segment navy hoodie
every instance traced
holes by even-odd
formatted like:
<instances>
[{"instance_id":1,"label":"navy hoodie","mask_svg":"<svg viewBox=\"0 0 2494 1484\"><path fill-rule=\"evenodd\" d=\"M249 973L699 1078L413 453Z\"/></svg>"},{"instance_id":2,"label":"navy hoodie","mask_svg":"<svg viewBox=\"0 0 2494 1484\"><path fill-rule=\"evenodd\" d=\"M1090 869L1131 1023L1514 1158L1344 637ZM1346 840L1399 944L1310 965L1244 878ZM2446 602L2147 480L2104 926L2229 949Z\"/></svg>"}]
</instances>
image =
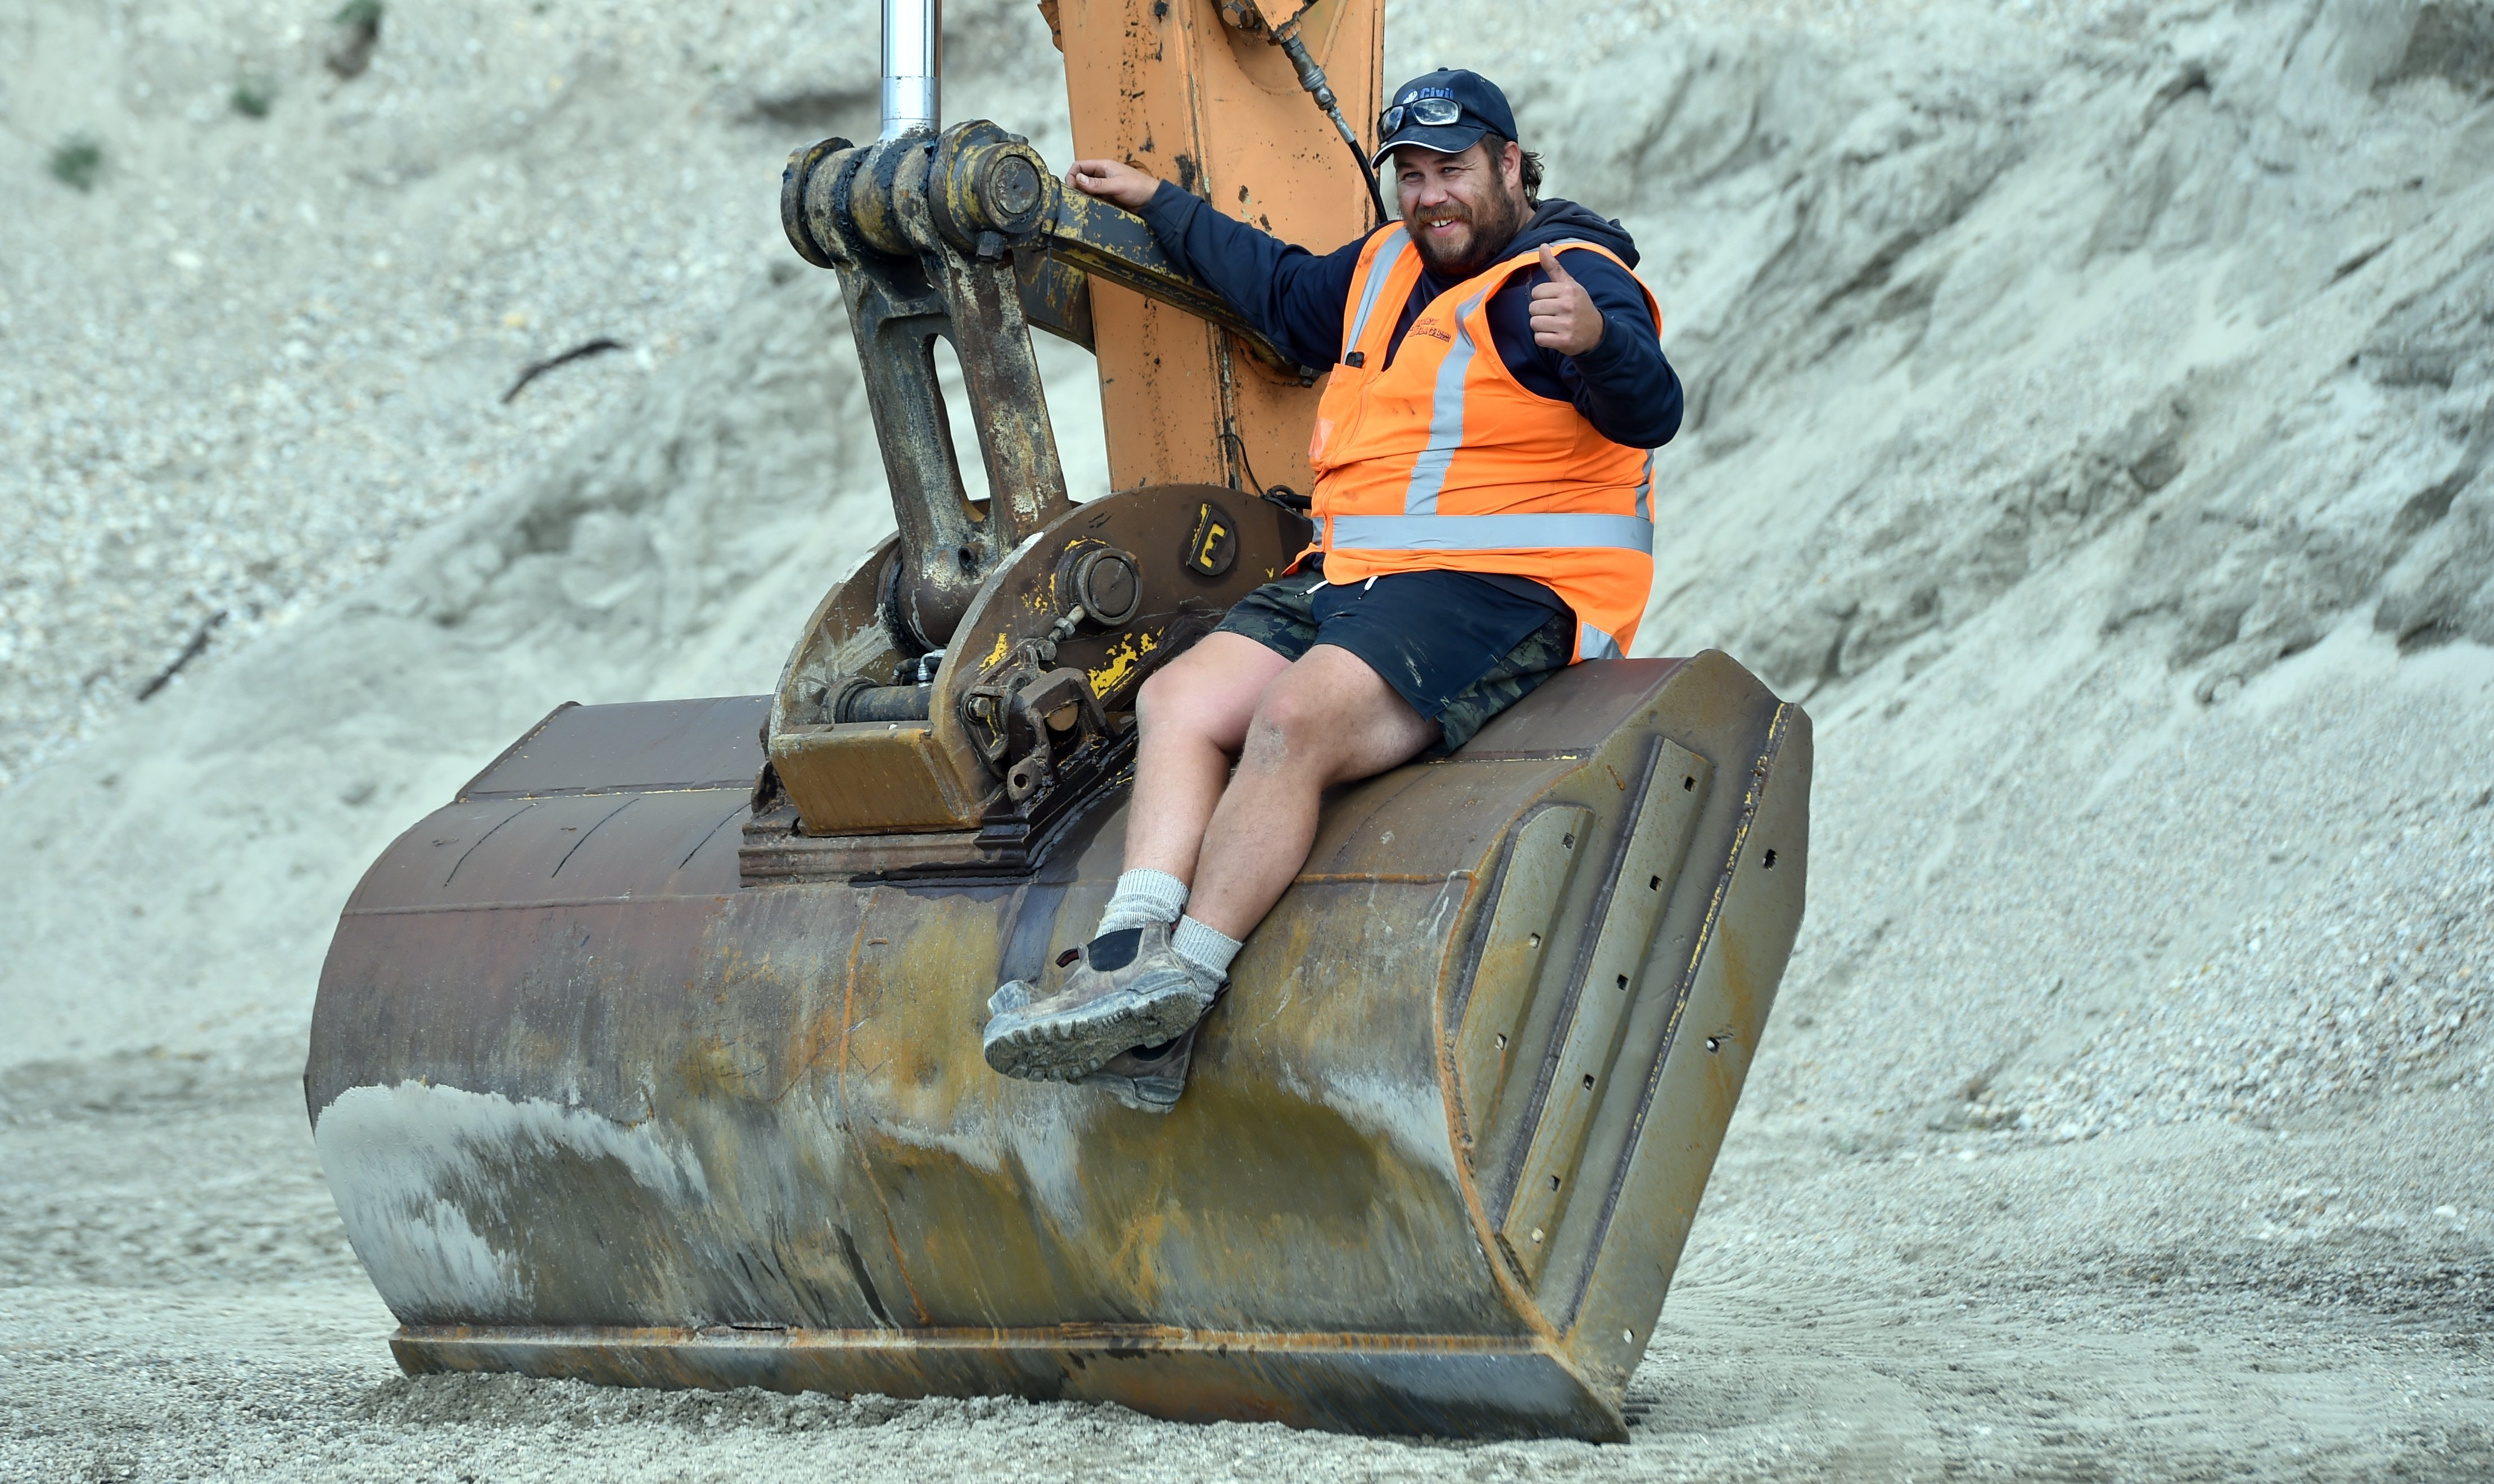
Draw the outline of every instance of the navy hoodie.
<instances>
[{"instance_id":1,"label":"navy hoodie","mask_svg":"<svg viewBox=\"0 0 2494 1484\"><path fill-rule=\"evenodd\" d=\"M1512 275L1487 305L1487 318L1501 358L1529 391L1573 405L1605 438L1627 446L1657 448L1676 435L1683 413L1683 389L1661 350L1644 292L1627 271L1592 252L1561 250L1564 264L1604 317L1603 339L1582 355L1570 356L1535 345L1528 320L1531 288L1547 277L1536 267ZM1218 290L1244 318L1304 366L1325 367L1338 360L1350 289L1365 237L1320 257L1221 213L1171 183L1164 182L1142 213L1166 252L1185 270ZM1599 243L1632 267L1639 257L1627 232L1572 201L1544 200L1501 257L1570 237ZM1388 362L1422 310L1457 283L1424 269L1395 326Z\"/></svg>"}]
</instances>

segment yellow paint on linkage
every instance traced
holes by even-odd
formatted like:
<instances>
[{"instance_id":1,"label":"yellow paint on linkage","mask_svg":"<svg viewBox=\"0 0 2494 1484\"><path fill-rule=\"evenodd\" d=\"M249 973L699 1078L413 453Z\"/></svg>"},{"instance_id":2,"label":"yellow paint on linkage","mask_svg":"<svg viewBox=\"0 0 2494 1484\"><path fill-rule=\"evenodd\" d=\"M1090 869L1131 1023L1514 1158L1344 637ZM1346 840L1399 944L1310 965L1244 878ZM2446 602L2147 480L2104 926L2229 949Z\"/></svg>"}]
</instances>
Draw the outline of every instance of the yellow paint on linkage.
<instances>
[{"instance_id":1,"label":"yellow paint on linkage","mask_svg":"<svg viewBox=\"0 0 2494 1484\"><path fill-rule=\"evenodd\" d=\"M1157 636L1145 633L1128 636L1108 651L1105 665L1087 672L1090 685L1096 697L1105 697L1124 681L1145 655L1157 648Z\"/></svg>"}]
</instances>

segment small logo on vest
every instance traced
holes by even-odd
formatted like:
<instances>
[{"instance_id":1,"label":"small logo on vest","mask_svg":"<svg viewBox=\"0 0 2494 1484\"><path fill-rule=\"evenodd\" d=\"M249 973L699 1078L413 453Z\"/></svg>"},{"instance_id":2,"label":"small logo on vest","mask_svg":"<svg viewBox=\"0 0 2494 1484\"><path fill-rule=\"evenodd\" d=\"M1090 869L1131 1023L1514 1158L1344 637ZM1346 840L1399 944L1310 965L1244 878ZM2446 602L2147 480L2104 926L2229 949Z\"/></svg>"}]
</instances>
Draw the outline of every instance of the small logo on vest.
<instances>
[{"instance_id":1,"label":"small logo on vest","mask_svg":"<svg viewBox=\"0 0 2494 1484\"><path fill-rule=\"evenodd\" d=\"M1452 335L1447 327L1425 319L1415 323L1408 333L1413 336L1421 336L1451 344Z\"/></svg>"}]
</instances>

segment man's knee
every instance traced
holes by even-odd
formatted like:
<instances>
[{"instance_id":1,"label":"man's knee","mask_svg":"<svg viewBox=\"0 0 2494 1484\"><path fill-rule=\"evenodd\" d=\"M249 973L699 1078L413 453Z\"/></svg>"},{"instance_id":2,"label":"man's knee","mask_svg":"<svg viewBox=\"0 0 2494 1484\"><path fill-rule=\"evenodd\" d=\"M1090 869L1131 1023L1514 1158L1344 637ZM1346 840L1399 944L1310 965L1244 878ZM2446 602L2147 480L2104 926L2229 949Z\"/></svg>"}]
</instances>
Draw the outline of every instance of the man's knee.
<instances>
[{"instance_id":1,"label":"man's knee","mask_svg":"<svg viewBox=\"0 0 2494 1484\"><path fill-rule=\"evenodd\" d=\"M1155 671L1146 677L1137 693L1136 707L1139 723L1148 725L1165 715L1183 715L1187 712L1186 700L1187 680L1177 666L1184 661L1182 655L1178 661Z\"/></svg>"},{"instance_id":2,"label":"man's knee","mask_svg":"<svg viewBox=\"0 0 2494 1484\"><path fill-rule=\"evenodd\" d=\"M1317 755L1328 735L1325 699L1311 686L1293 683L1289 676L1267 687L1259 698L1248 727L1242 762L1269 772L1288 766L1307 767L1320 761Z\"/></svg>"},{"instance_id":3,"label":"man's knee","mask_svg":"<svg viewBox=\"0 0 2494 1484\"><path fill-rule=\"evenodd\" d=\"M1234 754L1260 691L1270 679L1269 667L1288 663L1261 647L1242 652L1224 652L1232 648L1205 641L1173 659L1145 678L1137 694L1138 724L1143 728L1201 735Z\"/></svg>"},{"instance_id":4,"label":"man's knee","mask_svg":"<svg viewBox=\"0 0 2494 1484\"><path fill-rule=\"evenodd\" d=\"M1363 660L1351 653L1320 648L1263 690L1245 730L1240 766L1270 772L1286 770L1327 785L1370 774L1406 760L1435 738L1438 726L1422 717Z\"/></svg>"},{"instance_id":5,"label":"man's knee","mask_svg":"<svg viewBox=\"0 0 2494 1484\"><path fill-rule=\"evenodd\" d=\"M1202 723L1213 702L1230 688L1192 651L1147 676L1137 693L1138 721L1144 725L1176 725L1183 728Z\"/></svg>"}]
</instances>

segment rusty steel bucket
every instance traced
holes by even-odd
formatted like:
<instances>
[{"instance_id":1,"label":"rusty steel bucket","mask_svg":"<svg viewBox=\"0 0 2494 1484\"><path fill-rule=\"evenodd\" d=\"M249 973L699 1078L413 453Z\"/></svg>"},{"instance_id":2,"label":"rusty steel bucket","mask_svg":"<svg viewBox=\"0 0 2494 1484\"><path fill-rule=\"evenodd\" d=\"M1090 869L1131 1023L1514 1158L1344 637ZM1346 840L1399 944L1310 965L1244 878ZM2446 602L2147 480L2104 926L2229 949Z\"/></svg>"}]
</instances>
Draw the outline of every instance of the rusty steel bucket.
<instances>
[{"instance_id":1,"label":"rusty steel bucket","mask_svg":"<svg viewBox=\"0 0 2494 1484\"><path fill-rule=\"evenodd\" d=\"M1162 1417L1258 1419L1379 1434L1624 1436L1623 1405L1758 1041L1804 908L1810 724L1723 655L1579 664L1495 720L1453 758L1409 765L1331 796L1308 864L1240 955L1173 1112L1132 1111L1098 1088L1002 1079L980 1057L986 996L1011 977L1052 988L1112 890L1126 820L1123 775L1107 772L1039 846L928 875L854 851L841 875L791 871L764 764L772 696L561 709L379 860L347 906L321 978L305 1083L319 1155L353 1247L402 1326L391 1344L409 1373L485 1369L626 1384L1109 1400Z\"/></svg>"}]
</instances>

